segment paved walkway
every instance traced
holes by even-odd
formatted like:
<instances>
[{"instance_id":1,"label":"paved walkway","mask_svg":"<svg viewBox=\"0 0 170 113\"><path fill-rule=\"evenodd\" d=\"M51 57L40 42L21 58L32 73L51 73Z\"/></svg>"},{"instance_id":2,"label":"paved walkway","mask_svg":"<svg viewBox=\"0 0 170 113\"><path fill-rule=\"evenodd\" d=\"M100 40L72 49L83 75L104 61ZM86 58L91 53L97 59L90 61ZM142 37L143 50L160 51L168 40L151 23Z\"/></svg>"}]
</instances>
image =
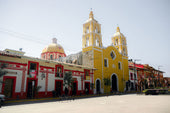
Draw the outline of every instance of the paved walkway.
<instances>
[{"instance_id":1,"label":"paved walkway","mask_svg":"<svg viewBox=\"0 0 170 113\"><path fill-rule=\"evenodd\" d=\"M36 103L47 102L58 101L62 101L71 100L78 99L91 98L100 97L107 96L122 95L128 95L128 93L127 94L117 93L113 94L97 94L87 95L75 96L61 97L57 97L43 98L28 99L9 100L6 100L4 105L6 106L13 105L21 104L25 103L23 104ZM135 94L133 93L129 93L130 94Z\"/></svg>"},{"instance_id":2,"label":"paved walkway","mask_svg":"<svg viewBox=\"0 0 170 113\"><path fill-rule=\"evenodd\" d=\"M0 109L0 113L48 113L74 113L122 113L170 113L170 95L154 95L156 96L148 95L149 96L132 94L130 95L124 95L106 96L94 98L91 98L77 99L73 101L57 101L41 103L24 104L20 105L4 106Z\"/></svg>"},{"instance_id":3,"label":"paved walkway","mask_svg":"<svg viewBox=\"0 0 170 113\"><path fill-rule=\"evenodd\" d=\"M25 103L23 104L36 103L47 102L60 101L64 101L77 99L90 98L99 97L106 96L106 94L102 94L98 95L89 95L75 96L61 97L56 97L46 98L42 98L28 99L23 99L13 100L9 100L5 101L5 105L4 103L5 106L14 105L22 104ZM113 96L111 95L110 95L108 96Z\"/></svg>"}]
</instances>

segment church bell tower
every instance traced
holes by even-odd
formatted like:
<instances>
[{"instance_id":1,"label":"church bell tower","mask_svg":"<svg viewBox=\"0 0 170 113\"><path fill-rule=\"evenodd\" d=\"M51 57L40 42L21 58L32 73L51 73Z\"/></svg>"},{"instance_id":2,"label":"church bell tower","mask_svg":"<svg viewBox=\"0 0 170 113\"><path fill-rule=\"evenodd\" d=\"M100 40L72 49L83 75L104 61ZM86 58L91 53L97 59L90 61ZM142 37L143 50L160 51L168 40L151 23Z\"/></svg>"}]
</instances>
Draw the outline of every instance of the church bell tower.
<instances>
[{"instance_id":1,"label":"church bell tower","mask_svg":"<svg viewBox=\"0 0 170 113\"><path fill-rule=\"evenodd\" d=\"M127 47L126 37L120 32L120 28L118 26L115 34L114 34L112 38L112 42L113 46L115 46L122 55L127 57L128 56Z\"/></svg>"},{"instance_id":2,"label":"church bell tower","mask_svg":"<svg viewBox=\"0 0 170 113\"><path fill-rule=\"evenodd\" d=\"M102 38L101 33L101 26L94 18L92 10L89 15L89 19L83 24L83 32L82 41L82 45L83 51L87 48L91 47L94 48L92 47L98 48L102 48L102 40L101 36Z\"/></svg>"}]
</instances>

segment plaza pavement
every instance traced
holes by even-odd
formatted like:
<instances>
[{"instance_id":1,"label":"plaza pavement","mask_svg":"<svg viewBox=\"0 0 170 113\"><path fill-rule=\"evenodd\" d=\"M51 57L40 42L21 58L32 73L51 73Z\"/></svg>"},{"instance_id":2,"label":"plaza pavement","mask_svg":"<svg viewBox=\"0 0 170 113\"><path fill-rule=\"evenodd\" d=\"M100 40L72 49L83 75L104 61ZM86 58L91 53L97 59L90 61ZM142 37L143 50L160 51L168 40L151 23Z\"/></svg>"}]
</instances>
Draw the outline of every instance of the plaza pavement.
<instances>
[{"instance_id":1,"label":"plaza pavement","mask_svg":"<svg viewBox=\"0 0 170 113\"><path fill-rule=\"evenodd\" d=\"M107 96L92 98L77 99L69 101L55 101L39 103L35 103L33 102L29 104L22 104L18 105L4 106L0 109L0 113L170 113L170 95L146 95L148 96L142 95L130 94L128 95L121 95Z\"/></svg>"}]
</instances>

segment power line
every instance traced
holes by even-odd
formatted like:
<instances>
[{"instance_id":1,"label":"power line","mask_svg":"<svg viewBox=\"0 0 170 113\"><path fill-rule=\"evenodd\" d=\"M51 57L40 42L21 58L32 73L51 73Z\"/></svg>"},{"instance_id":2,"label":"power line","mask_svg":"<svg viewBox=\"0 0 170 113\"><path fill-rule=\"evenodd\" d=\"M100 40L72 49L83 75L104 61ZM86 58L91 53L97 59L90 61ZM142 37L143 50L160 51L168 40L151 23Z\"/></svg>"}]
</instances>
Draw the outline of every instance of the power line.
<instances>
[{"instance_id":1,"label":"power line","mask_svg":"<svg viewBox=\"0 0 170 113\"><path fill-rule=\"evenodd\" d=\"M47 41L48 40L39 39L36 37L32 36L17 32L7 29L3 28L0 27L0 33L2 33L16 38L28 41L43 45L49 45L49 40Z\"/></svg>"},{"instance_id":2,"label":"power line","mask_svg":"<svg viewBox=\"0 0 170 113\"><path fill-rule=\"evenodd\" d=\"M41 39L38 39L35 37L21 33L6 29L2 28L0 28L0 32L11 36L16 38L29 41L38 43L39 44L45 45L43 44L48 45L48 43L46 42L49 42Z\"/></svg>"}]
</instances>

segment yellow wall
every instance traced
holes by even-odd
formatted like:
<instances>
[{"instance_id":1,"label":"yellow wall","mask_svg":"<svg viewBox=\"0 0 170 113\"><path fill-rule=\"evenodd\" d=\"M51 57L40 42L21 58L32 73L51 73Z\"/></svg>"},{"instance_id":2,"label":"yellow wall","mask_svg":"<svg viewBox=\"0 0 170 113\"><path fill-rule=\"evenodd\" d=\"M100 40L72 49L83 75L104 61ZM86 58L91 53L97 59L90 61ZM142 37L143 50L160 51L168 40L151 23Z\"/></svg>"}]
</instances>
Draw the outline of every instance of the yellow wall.
<instances>
[{"instance_id":1,"label":"yellow wall","mask_svg":"<svg viewBox=\"0 0 170 113\"><path fill-rule=\"evenodd\" d=\"M96 88L96 83L95 85L96 79L100 79L101 83L101 88L103 88L103 84L102 83L103 79L102 74L102 69L103 65L102 64L102 51L97 50L93 50L93 63L94 67L96 70L94 72L94 85Z\"/></svg>"},{"instance_id":2,"label":"yellow wall","mask_svg":"<svg viewBox=\"0 0 170 113\"><path fill-rule=\"evenodd\" d=\"M104 82L103 79L106 78L110 78L110 81L113 74L115 74L118 78L118 91L122 92L124 91L126 80L127 82L129 78L128 61L127 57L122 56L116 48L112 46L109 46L109 47L101 49L96 49L94 46L93 48L91 47L84 49L84 53L86 49L86 52L91 50L93 52L92 54L93 64L93 68L97 69L94 72L94 89L96 86L96 80L99 79L101 80L101 86L102 90L104 88L104 92L108 92L108 89L110 90L111 88L111 86L108 88L105 87L107 86L104 86ZM115 59L112 59L110 55L110 54L113 50L115 54ZM104 64L104 59L108 59L108 67L105 67ZM118 63L120 62L121 64L121 69L118 68ZM88 62L87 60L86 62Z\"/></svg>"},{"instance_id":3,"label":"yellow wall","mask_svg":"<svg viewBox=\"0 0 170 113\"><path fill-rule=\"evenodd\" d=\"M111 80L112 75L115 74L118 78L118 90L120 91L124 91L125 83L125 81L127 81L129 76L128 75L129 71L128 73L128 61L127 57L126 60L118 51L115 47L111 46L110 46L105 49L103 49L103 62L105 58L108 59L108 67L105 67L103 64L103 70L104 78L110 78ZM113 50L116 56L115 55L115 59L112 59L110 55L110 54ZM121 64L121 69L119 69L118 65L119 61ZM106 88L105 91L106 93Z\"/></svg>"},{"instance_id":4,"label":"yellow wall","mask_svg":"<svg viewBox=\"0 0 170 113\"><path fill-rule=\"evenodd\" d=\"M103 48L102 45L101 29L101 25L92 17L91 19L91 16L93 16L92 12L90 12L90 16L88 21L83 25L83 31L82 46L83 44L82 52L85 54L87 54L89 50L92 53L90 54L89 55L91 60L89 61L88 59L84 59L83 64L87 64L87 62L90 62L92 67L97 69L94 72L94 85L96 89L96 80L99 79L100 79L101 83L101 92L103 88L104 90L104 92L109 92L106 90L110 89L109 90L111 89L111 85L109 88L105 86L104 85L104 78L110 78L110 81L112 76L114 73L117 77L118 79L118 91L123 92L125 87L126 81L128 81L129 77L128 63L127 50L126 39L120 32L119 26L117 29L116 36L112 38L112 42L114 45L114 42L117 38L119 42L119 45L117 46L108 46L107 48ZM101 45L102 46L96 46L95 43L96 37L99 38L99 42ZM90 43L88 47L86 45L85 47L86 41L86 37L90 37L89 42ZM108 59L108 67L105 67L104 64L104 60L105 58ZM112 59L110 54L113 50L116 57L114 58L116 59ZM122 55L121 51L123 50L124 47L127 53ZM89 33L85 32L85 31L88 25L90 29ZM121 64L121 69L118 68L118 63L120 62ZM99 32L95 32L95 30L96 26ZM83 56L86 58L87 58L87 56ZM122 44L123 42L124 39L124 44ZM92 59L92 63L91 61Z\"/></svg>"}]
</instances>

